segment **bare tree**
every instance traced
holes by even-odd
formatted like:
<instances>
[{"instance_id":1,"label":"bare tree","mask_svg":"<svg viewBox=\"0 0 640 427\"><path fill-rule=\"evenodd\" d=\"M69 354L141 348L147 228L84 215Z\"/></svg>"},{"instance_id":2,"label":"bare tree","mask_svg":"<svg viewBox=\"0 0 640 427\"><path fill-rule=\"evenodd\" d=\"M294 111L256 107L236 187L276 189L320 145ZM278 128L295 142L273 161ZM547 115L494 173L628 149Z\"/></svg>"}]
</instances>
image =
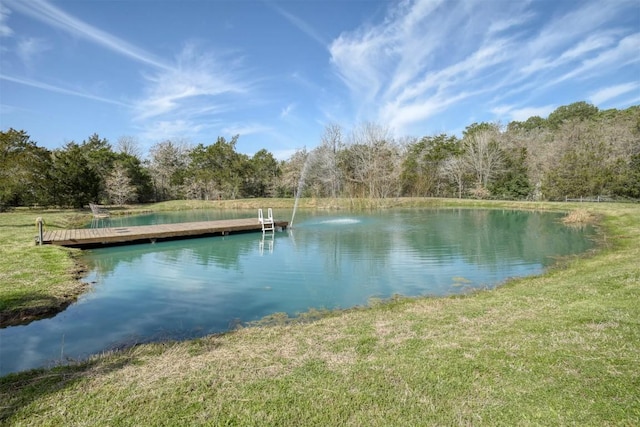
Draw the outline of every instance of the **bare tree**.
<instances>
[{"instance_id":1,"label":"bare tree","mask_svg":"<svg viewBox=\"0 0 640 427\"><path fill-rule=\"evenodd\" d=\"M509 150L527 153L524 163L527 178L533 189L531 196L535 200L542 198L541 187L545 171L558 155L558 148L553 141L553 136L550 130L546 126L542 126L531 129L511 129L503 135L504 143Z\"/></svg>"},{"instance_id":2,"label":"bare tree","mask_svg":"<svg viewBox=\"0 0 640 427\"><path fill-rule=\"evenodd\" d=\"M150 153L151 157L150 162L150 170L156 191L156 198L160 200L165 200L176 195L178 187L173 181L176 173L186 168L188 164L188 156L189 148L187 143L183 141L173 142L168 140L156 144L150 148Z\"/></svg>"},{"instance_id":3,"label":"bare tree","mask_svg":"<svg viewBox=\"0 0 640 427\"><path fill-rule=\"evenodd\" d=\"M499 145L499 133L495 130L486 130L482 129L471 133L463 138L463 158L469 168L475 175L477 188L482 188L486 189L489 182L502 168L504 158L503 153Z\"/></svg>"},{"instance_id":4,"label":"bare tree","mask_svg":"<svg viewBox=\"0 0 640 427\"><path fill-rule=\"evenodd\" d=\"M132 183L130 178L127 174L126 168L118 162L106 179L106 191L111 202L120 206L130 201L135 200L137 196L137 192L136 188Z\"/></svg>"},{"instance_id":5,"label":"bare tree","mask_svg":"<svg viewBox=\"0 0 640 427\"><path fill-rule=\"evenodd\" d=\"M615 179L615 161L619 158L613 153L614 146L610 139L602 135L602 130L585 121L574 119L567 120L560 124L555 134L555 143L561 150L555 158L547 166L543 183L543 190L546 197L552 199L561 199L567 196L572 197L601 195L606 194L610 184Z\"/></svg>"},{"instance_id":6,"label":"bare tree","mask_svg":"<svg viewBox=\"0 0 640 427\"><path fill-rule=\"evenodd\" d=\"M117 150L121 153L135 157L139 159L141 156L141 152L138 141L135 137L129 136L121 136L118 140L116 144Z\"/></svg>"},{"instance_id":7,"label":"bare tree","mask_svg":"<svg viewBox=\"0 0 640 427\"><path fill-rule=\"evenodd\" d=\"M318 179L322 184L324 188L324 192L334 198L339 194L341 181L340 170L338 166L338 156L339 152L344 146L342 139L342 130L340 126L336 124L327 124L323 133L320 146L315 149L312 158L316 165Z\"/></svg>"},{"instance_id":8,"label":"bare tree","mask_svg":"<svg viewBox=\"0 0 640 427\"><path fill-rule=\"evenodd\" d=\"M278 190L283 196L296 196L298 187L299 187L305 165L309 154L305 148L299 149L282 165L282 170L280 176L276 178Z\"/></svg>"},{"instance_id":9,"label":"bare tree","mask_svg":"<svg viewBox=\"0 0 640 427\"><path fill-rule=\"evenodd\" d=\"M440 167L440 175L449 180L456 185L458 198L462 198L462 193L464 188L465 178L468 172L468 166L466 161L460 157L450 157L443 162Z\"/></svg>"},{"instance_id":10,"label":"bare tree","mask_svg":"<svg viewBox=\"0 0 640 427\"><path fill-rule=\"evenodd\" d=\"M401 157L402 151L399 146L391 136L388 128L374 123L364 123L353 130L350 136L350 144L346 151L345 162L346 176L352 187L352 194L373 198L381 198L399 194L402 158Z\"/></svg>"}]
</instances>

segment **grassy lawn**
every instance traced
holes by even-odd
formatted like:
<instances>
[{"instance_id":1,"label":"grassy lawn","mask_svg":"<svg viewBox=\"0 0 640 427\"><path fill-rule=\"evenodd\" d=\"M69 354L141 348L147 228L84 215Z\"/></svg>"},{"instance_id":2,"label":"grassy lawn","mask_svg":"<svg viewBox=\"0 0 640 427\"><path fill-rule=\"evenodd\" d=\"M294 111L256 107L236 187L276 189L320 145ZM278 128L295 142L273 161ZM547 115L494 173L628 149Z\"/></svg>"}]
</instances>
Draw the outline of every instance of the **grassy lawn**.
<instances>
[{"instance_id":1,"label":"grassy lawn","mask_svg":"<svg viewBox=\"0 0 640 427\"><path fill-rule=\"evenodd\" d=\"M74 211L40 210L21 209L10 213L0 213L0 327L24 323L33 319L53 315L73 302L79 294L85 290L86 286L77 280L83 271L75 260L76 251L49 246L35 246L35 237L37 233L35 221L38 216L44 218L46 229L65 228L72 228L82 221L90 221L90 217Z\"/></svg>"},{"instance_id":2,"label":"grassy lawn","mask_svg":"<svg viewBox=\"0 0 640 427\"><path fill-rule=\"evenodd\" d=\"M428 205L564 210L585 209L600 218L600 249L589 256L569 259L542 275L514 280L494 290L443 299L400 299L367 308L334 313L313 322L246 328L231 333L184 342L169 342L139 346L65 367L13 374L0 378L0 423L12 425L297 425L411 426L422 425L640 425L640 206L631 204L572 204L401 200L388 201L385 207ZM64 224L66 212L39 213L21 212L0 215L0 238L4 242L0 262L0 303L5 311L16 304L27 305L75 290L73 251L33 246L35 216L43 216L51 226ZM222 202L224 208L250 208L255 203L276 208L290 206L291 200ZM305 200L306 207L349 207L352 201ZM188 202L172 202L151 209L185 209Z\"/></svg>"}]
</instances>

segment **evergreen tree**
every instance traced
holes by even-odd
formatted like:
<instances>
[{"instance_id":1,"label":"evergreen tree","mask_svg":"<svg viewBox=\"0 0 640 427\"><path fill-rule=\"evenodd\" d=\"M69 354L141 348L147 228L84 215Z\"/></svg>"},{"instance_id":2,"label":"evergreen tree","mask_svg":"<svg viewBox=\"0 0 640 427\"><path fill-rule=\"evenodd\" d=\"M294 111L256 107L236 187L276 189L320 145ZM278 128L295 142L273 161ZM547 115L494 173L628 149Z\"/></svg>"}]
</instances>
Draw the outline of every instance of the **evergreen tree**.
<instances>
[{"instance_id":1,"label":"evergreen tree","mask_svg":"<svg viewBox=\"0 0 640 427\"><path fill-rule=\"evenodd\" d=\"M98 173L87 161L86 153L83 147L73 142L66 144L63 148L53 152L53 161L51 173L52 184L51 188L53 192L52 197L56 204L60 206L69 206L80 208L89 203L98 201L102 187L101 182L101 178Z\"/></svg>"},{"instance_id":2,"label":"evergreen tree","mask_svg":"<svg viewBox=\"0 0 640 427\"><path fill-rule=\"evenodd\" d=\"M0 131L0 211L13 206L31 205L36 204L47 205L49 201L48 174L50 167L50 153L45 149L37 146L35 142L31 141L29 135L24 131L19 131L11 128L6 131Z\"/></svg>"}]
</instances>

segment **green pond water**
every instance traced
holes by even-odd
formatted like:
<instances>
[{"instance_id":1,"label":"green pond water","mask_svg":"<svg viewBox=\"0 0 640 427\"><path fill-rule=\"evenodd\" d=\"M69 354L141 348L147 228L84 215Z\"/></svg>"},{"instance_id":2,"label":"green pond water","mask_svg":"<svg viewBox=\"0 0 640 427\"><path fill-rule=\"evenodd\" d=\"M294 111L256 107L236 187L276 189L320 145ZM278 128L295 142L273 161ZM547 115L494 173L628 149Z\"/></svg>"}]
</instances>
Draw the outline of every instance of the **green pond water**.
<instances>
[{"instance_id":1,"label":"green pond water","mask_svg":"<svg viewBox=\"0 0 640 427\"><path fill-rule=\"evenodd\" d=\"M86 251L83 258L90 270L85 280L93 284L91 289L65 311L52 318L0 330L0 374L63 363L112 349L155 340L192 338L228 330L281 311L293 316L313 308L332 309L365 305L373 298L388 298L396 294L408 296L443 296L496 286L511 277L539 274L559 257L583 252L592 247L593 230L571 228L560 224L560 214L503 210L413 209L363 213L298 211L294 229L272 233L253 233L105 248ZM257 216L257 211L192 211L112 219L112 226L120 226L251 217ZM292 212L275 210L276 219L288 220Z\"/></svg>"}]
</instances>

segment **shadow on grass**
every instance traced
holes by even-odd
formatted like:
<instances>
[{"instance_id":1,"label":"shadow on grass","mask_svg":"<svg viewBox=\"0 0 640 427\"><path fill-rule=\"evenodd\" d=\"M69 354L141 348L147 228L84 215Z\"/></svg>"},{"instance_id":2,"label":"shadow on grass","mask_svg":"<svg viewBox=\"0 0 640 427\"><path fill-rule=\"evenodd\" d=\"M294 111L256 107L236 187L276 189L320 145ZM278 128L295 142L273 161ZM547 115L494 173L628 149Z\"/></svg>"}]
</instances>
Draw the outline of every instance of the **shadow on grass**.
<instances>
[{"instance_id":1,"label":"shadow on grass","mask_svg":"<svg viewBox=\"0 0 640 427\"><path fill-rule=\"evenodd\" d=\"M23 423L28 426L48 412L57 412L64 409L63 404L59 403L59 399L50 399L57 394L66 392L75 393L78 386L83 394L90 390L102 393L111 392L103 385L91 384L92 380L107 377L132 365L143 365L149 357L158 357L167 351L171 352L180 341L168 340L148 345L140 342L133 342L120 346L83 360L61 360L57 367L41 368L6 375L0 378L0 425L11 425ZM218 339L227 333L222 333L190 341L188 348L178 352L180 357L195 356L219 349L222 345ZM35 407L23 409L31 404Z\"/></svg>"},{"instance_id":2,"label":"shadow on grass","mask_svg":"<svg viewBox=\"0 0 640 427\"><path fill-rule=\"evenodd\" d=\"M0 425L8 425L17 420L11 420L20 409L32 403L70 387L77 383L95 376L101 376L121 369L131 363L135 363L135 356L130 352L123 352L114 357L104 358L99 358L70 365L57 367L52 369L38 369L24 372L8 374L0 379ZM29 412L26 416L31 416Z\"/></svg>"}]
</instances>

